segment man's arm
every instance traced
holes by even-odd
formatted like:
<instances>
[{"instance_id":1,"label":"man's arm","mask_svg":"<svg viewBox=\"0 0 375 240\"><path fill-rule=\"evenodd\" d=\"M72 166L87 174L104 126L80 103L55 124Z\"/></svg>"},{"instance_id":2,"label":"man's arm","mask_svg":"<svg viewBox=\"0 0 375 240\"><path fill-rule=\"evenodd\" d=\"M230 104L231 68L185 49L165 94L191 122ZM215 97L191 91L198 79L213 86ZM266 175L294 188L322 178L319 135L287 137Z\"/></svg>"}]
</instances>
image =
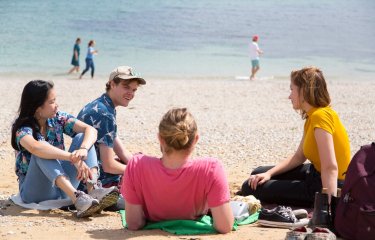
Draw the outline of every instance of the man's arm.
<instances>
[{"instance_id":1,"label":"man's arm","mask_svg":"<svg viewBox=\"0 0 375 240\"><path fill-rule=\"evenodd\" d=\"M129 160L133 157L132 153L125 148L122 143L119 137L117 135L114 141L114 149L113 147L114 152L124 164L127 164Z\"/></svg>"},{"instance_id":2,"label":"man's arm","mask_svg":"<svg viewBox=\"0 0 375 240\"><path fill-rule=\"evenodd\" d=\"M102 161L102 166L104 171L108 173L120 175L124 174L125 168L126 170L126 165L116 160L115 159L114 149L109 147L102 143L99 146L100 157Z\"/></svg>"}]
</instances>

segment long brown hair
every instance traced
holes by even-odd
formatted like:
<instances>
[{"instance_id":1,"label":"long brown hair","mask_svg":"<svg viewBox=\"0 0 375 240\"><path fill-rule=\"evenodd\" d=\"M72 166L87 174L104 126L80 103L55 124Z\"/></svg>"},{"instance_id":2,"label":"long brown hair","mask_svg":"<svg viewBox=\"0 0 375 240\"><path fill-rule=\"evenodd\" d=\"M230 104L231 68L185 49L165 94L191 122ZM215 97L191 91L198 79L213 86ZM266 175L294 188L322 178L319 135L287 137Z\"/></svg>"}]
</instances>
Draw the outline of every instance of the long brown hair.
<instances>
[{"instance_id":1,"label":"long brown hair","mask_svg":"<svg viewBox=\"0 0 375 240\"><path fill-rule=\"evenodd\" d=\"M316 67L312 66L313 67L305 67L299 70L291 71L291 79L292 83L298 87L299 93L307 103L316 108L329 106L331 102L330 96L327 87L326 81L321 70ZM301 110L301 115L303 119L306 119L307 115L305 111Z\"/></svg>"}]
</instances>

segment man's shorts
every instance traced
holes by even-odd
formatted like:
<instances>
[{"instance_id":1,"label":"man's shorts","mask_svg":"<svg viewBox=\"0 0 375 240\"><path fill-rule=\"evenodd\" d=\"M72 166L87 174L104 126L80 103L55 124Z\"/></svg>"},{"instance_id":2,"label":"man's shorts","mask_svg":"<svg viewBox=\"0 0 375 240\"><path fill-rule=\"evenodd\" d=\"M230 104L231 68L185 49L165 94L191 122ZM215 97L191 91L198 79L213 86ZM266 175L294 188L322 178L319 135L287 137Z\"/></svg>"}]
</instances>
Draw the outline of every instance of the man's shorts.
<instances>
[{"instance_id":1,"label":"man's shorts","mask_svg":"<svg viewBox=\"0 0 375 240\"><path fill-rule=\"evenodd\" d=\"M255 67L259 67L259 59L254 59L252 60L251 61L252 67L254 68Z\"/></svg>"}]
</instances>

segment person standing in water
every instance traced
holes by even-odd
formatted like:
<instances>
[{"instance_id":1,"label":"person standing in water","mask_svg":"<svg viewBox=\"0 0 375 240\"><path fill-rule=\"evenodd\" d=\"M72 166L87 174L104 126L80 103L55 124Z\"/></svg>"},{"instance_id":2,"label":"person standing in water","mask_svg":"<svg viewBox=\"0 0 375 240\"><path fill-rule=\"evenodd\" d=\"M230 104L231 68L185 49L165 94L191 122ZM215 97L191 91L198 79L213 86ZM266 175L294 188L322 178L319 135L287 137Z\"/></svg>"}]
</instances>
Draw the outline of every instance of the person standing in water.
<instances>
[{"instance_id":1,"label":"person standing in water","mask_svg":"<svg viewBox=\"0 0 375 240\"><path fill-rule=\"evenodd\" d=\"M250 80L255 80L255 74L259 71L260 67L259 61L259 57L263 52L259 47L257 42L258 42L259 37L258 35L254 35L250 44L249 49L252 67L251 71Z\"/></svg>"}]
</instances>

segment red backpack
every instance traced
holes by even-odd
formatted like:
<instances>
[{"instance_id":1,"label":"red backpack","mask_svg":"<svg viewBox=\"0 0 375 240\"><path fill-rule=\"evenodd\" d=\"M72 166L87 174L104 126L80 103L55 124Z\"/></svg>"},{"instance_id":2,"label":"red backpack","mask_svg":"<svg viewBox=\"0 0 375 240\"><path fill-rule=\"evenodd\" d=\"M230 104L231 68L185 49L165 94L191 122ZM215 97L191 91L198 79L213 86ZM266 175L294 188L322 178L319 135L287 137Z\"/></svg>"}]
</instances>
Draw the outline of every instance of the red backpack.
<instances>
[{"instance_id":1,"label":"red backpack","mask_svg":"<svg viewBox=\"0 0 375 240\"><path fill-rule=\"evenodd\" d=\"M339 235L346 239L357 239L364 240L375 239L375 143L363 146L360 149L354 156L349 165L342 190L340 199L336 208L335 221L335 228Z\"/></svg>"}]
</instances>

